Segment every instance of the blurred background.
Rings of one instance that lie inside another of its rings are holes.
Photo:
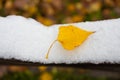
[[[0,0],[0,16],[15,15],[20,15],[26,17],[30,17],[35,19],[39,22],[40,22],[49,27],[50,25],[57,24],[69,23],[78,22],[89,21],[104,20],[109,19],[120,18],[120,0]],[[11,65],[7,66],[3,65],[0,65],[0,80],[120,80],[120,73],[118,72],[101,71],[95,70],[89,70],[77,68],[63,67],[56,67],[44,66],[40,66],[36,67],[31,65],[32,66],[19,66]]]

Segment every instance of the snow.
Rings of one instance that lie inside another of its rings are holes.
[[[18,16],[13,15],[5,17],[0,17],[0,58],[9,59],[13,58],[18,60],[34,62],[45,63],[64,63],[68,64],[73,63],[95,63],[95,64],[107,62],[105,63],[120,63],[120,18],[116,19],[107,20],[91,22],[87,22],[71,23],[71,24],[82,28],[86,30],[92,31],[96,31],[95,33],[90,36],[89,37],[82,45],[73,50],[69,51],[64,49],[59,42],[56,42],[52,48],[50,52],[49,57],[48,59],[45,58],[46,54],[51,43],[57,38],[58,32],[58,28],[62,25],[71,25],[69,24],[61,24],[53,25],[50,27],[46,27],[33,19],[29,18],[25,18],[21,16]]]

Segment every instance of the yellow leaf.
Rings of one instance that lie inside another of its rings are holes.
[[[83,15],[79,16],[81,15],[76,15],[72,17],[72,21],[74,22],[78,22],[83,21],[84,17]]]
[[[89,35],[93,33],[94,32],[90,32],[79,28],[72,25],[68,25],[70,26],[62,26],[59,28],[59,32],[57,40],[61,43],[64,48],[68,50],[71,50],[77,47],[78,46],[79,46],[87,39]]]
[[[51,74],[47,72],[45,72],[41,75],[40,76],[39,80],[53,80],[53,78]]]
[[[68,8],[69,11],[75,11],[75,5],[73,4],[69,4],[67,8]]]
[[[48,55],[50,51],[50,50],[55,42],[58,41],[60,42],[64,49],[68,50],[72,50],[77,47],[81,45],[88,37],[90,34],[95,33],[91,31],[87,31],[80,28],[76,27],[72,25],[67,25],[69,26],[62,26],[59,28],[59,32],[58,35],[57,40],[54,41],[51,45],[47,53],[46,58],[47,60],[48,56]]]
[[[44,71],[48,68],[45,66],[41,66],[37,68],[41,71]]]

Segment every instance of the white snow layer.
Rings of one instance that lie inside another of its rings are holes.
[[[71,23],[71,24],[82,28],[86,30],[92,31],[96,31],[95,33],[90,36],[89,37],[82,45],[73,50],[69,51],[64,49],[59,42],[56,42],[52,48],[49,55],[49,57],[47,60],[45,57],[49,47],[50,47],[51,43],[56,39],[58,34],[58,30],[59,26],[64,25],[70,25],[68,24],[64,24],[54,25],[50,27],[46,27],[40,23],[30,18],[25,18],[20,16],[16,16],[12,15],[13,16],[1,17],[0,18],[0,58],[10,59],[13,58],[18,60],[34,62],[47,63],[68,63],[66,64],[73,63],[94,63],[96,64],[105,62],[108,63],[120,63],[120,18],[116,19],[100,21],[91,22],[87,22]]]

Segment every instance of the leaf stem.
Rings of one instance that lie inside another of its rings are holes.
[[[52,44],[50,46],[47,53],[45,58],[48,59],[49,54],[51,49],[53,45],[57,40],[54,40]]]

